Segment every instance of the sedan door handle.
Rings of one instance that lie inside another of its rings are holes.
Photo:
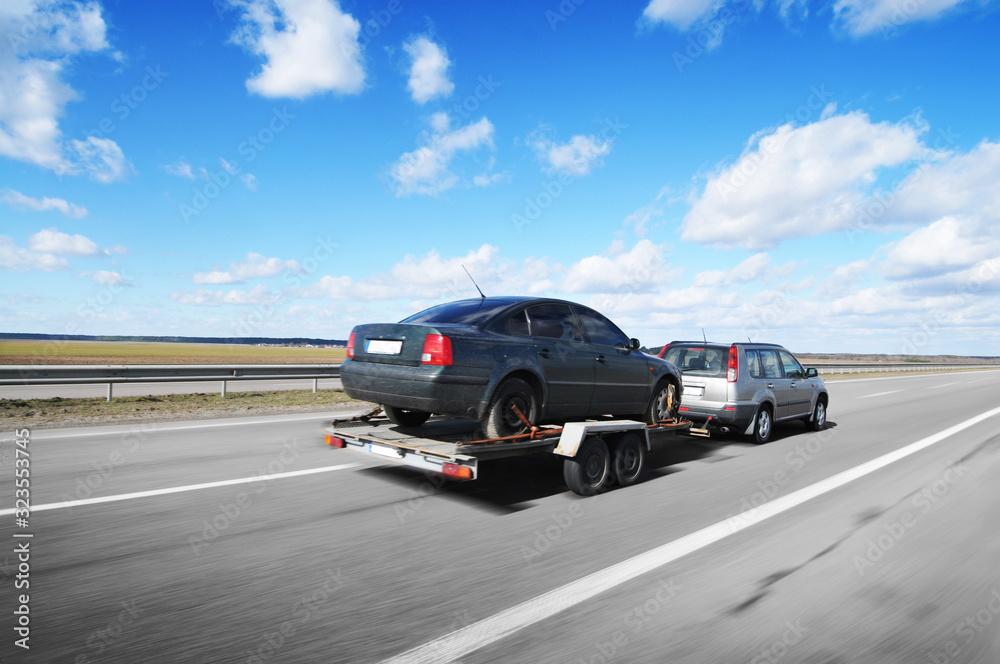
[[[538,355],[542,357],[547,359],[551,357],[551,352],[547,349],[543,349],[538,352]]]
[[[602,364],[606,362],[606,357],[603,355],[598,355],[595,359]]]

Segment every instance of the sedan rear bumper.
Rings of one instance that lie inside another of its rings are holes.
[[[396,407],[466,418],[479,419],[486,408],[485,389],[489,380],[488,376],[462,372],[462,367],[427,367],[426,372],[413,367],[346,360],[341,368],[341,379],[345,392],[353,398]]]

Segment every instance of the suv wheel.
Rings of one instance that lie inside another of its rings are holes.
[[[821,398],[819,398],[815,407],[811,418],[806,421],[807,427],[813,431],[820,431],[825,427],[826,421],[826,402]]]
[[[754,419],[753,439],[758,444],[765,444],[770,440],[773,429],[773,421],[771,412],[768,406],[762,404],[758,409]]]

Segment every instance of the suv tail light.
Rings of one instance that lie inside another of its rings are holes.
[[[738,351],[736,345],[732,345],[729,354],[727,374],[727,381],[734,384],[738,378]]]
[[[349,336],[348,343],[347,341],[346,356],[349,358],[354,358],[355,336],[355,332],[356,331],[352,330]]]
[[[426,336],[422,352],[421,360],[422,364],[448,366],[453,364],[451,340],[447,337],[439,334],[430,334]]]

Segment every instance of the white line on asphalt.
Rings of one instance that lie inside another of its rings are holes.
[[[879,381],[887,381],[911,378],[922,378],[926,377],[931,378],[941,377],[943,372],[912,372],[905,375],[871,378],[843,379],[831,379],[837,374],[828,374],[823,378],[831,378],[829,385],[836,385],[849,383]],[[999,370],[989,369],[969,371],[960,371],[954,370],[946,372],[949,376],[956,375],[965,375],[977,373],[994,373]]]
[[[98,430],[48,430],[32,431],[31,440],[46,439],[55,439],[98,436],[102,435],[111,436],[121,433],[133,433],[140,430],[146,433],[153,433],[193,429],[199,429],[262,424],[278,424],[296,421],[331,419],[355,412],[354,410],[323,413],[316,413],[301,415],[273,416],[265,418],[252,419],[248,418],[230,418],[215,421],[198,423],[188,422],[156,422],[148,423],[144,422],[118,426],[111,429],[102,427]]]
[[[30,511],[33,512],[66,508],[73,508],[81,506],[163,495],[182,492],[240,484],[250,483],[327,472],[349,469],[361,465],[354,463],[294,471],[269,475],[264,475],[192,485],[109,496],[57,503],[52,503],[32,506]],[[0,511],[0,517],[16,513],[14,509],[4,509]]]
[[[544,620],[614,587],[640,576],[819,496],[842,486],[944,440],[984,420],[1000,414],[1000,408],[995,408],[931,436],[738,515],[594,573],[389,659],[381,664],[443,664],[451,662],[524,628]]]
[[[888,395],[900,392],[903,390],[893,390],[891,391],[883,392],[867,395],[862,396],[856,398],[868,398]]]
[[[960,383],[956,382],[950,382],[952,383],[948,383],[931,386],[925,389],[937,389],[955,385]]]

